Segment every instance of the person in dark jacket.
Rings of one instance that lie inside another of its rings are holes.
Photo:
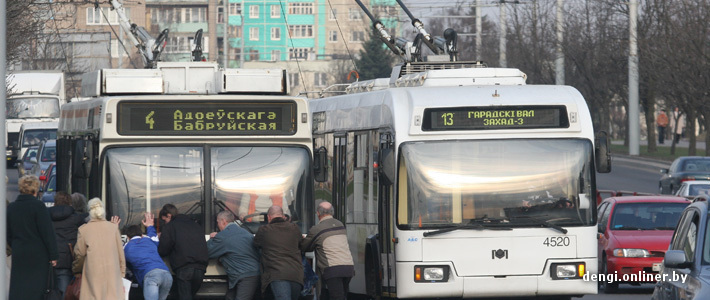
[[[63,191],[59,191],[55,194],[54,201],[54,206],[49,208],[49,214],[52,220],[54,228],[58,252],[58,260],[54,271],[56,287],[64,294],[65,290],[73,276],[72,271],[72,265],[73,257],[72,252],[77,240],[77,235],[79,226],[83,225],[88,214],[81,215],[76,213],[72,206],[72,199],[70,195]]]
[[[208,263],[208,252],[203,228],[187,216],[178,213],[177,208],[171,204],[165,204],[159,213],[159,217],[166,223],[161,232],[160,241],[158,247],[158,251],[161,256],[168,256],[171,267],[175,274],[174,285],[177,287],[178,299],[182,300],[189,299],[193,299],[201,286]]]
[[[173,280],[168,268],[163,261],[158,253],[158,239],[156,231],[154,227],[154,215],[148,212],[142,222],[147,231],[147,236],[142,236],[142,231],[139,225],[133,225],[126,228],[125,233],[130,239],[124,247],[124,252],[128,267],[132,270],[136,277],[140,286],[143,288],[143,295],[145,300],[163,300],[167,299]]]
[[[299,244],[303,238],[300,230],[297,225],[287,221],[280,206],[271,206],[267,213],[269,224],[260,227],[254,238],[254,243],[256,247],[261,249],[262,277],[261,275],[262,288],[262,292],[266,292],[268,288],[273,294],[275,300],[294,300],[298,299],[303,283],[304,272]]]
[[[12,247],[12,257],[11,280],[9,292],[9,299],[37,300],[42,299],[46,288],[50,267],[56,266],[58,257],[56,241],[54,231],[48,211],[44,203],[36,199],[39,187],[39,179],[33,175],[26,175],[19,179],[18,184],[20,194],[15,201],[7,207],[7,243]]]
[[[259,284],[259,278],[260,270],[258,253],[254,247],[253,240],[253,235],[246,230],[235,223],[235,217],[230,211],[222,211],[217,216],[217,223],[220,233],[214,232],[210,234],[210,239],[207,243],[209,258],[219,258],[220,262],[224,267],[229,279],[229,289],[225,297],[226,300],[252,300]]]
[[[307,235],[300,244],[301,250],[305,252],[315,251],[318,272],[320,277],[327,287],[330,300],[346,300],[349,289],[349,283],[355,272],[352,256],[348,245],[346,229],[342,222],[333,218],[334,209],[331,203],[324,201],[318,204],[316,212],[319,220],[318,224],[310,229]]]

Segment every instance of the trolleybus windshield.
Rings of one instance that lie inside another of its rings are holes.
[[[509,227],[539,226],[553,224],[564,226],[593,225],[592,168],[592,145],[590,141],[578,139],[512,139],[508,140],[485,140],[414,142],[402,144],[398,188],[399,193],[398,224],[403,228],[440,228],[465,223],[479,223]]]
[[[209,187],[216,212],[227,209],[239,216],[255,230],[263,220],[262,214],[272,205],[281,205],[293,221],[300,223],[303,204],[309,200],[306,196],[307,189],[309,156],[306,148],[294,147],[261,147],[212,145],[210,146],[110,148],[106,152],[108,171],[107,188],[110,206],[113,215],[117,215],[128,224],[138,224],[145,210],[156,212],[165,204],[174,203],[180,212],[188,215],[199,222],[203,222],[205,189]]]

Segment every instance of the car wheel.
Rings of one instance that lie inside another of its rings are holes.
[[[618,289],[618,284],[619,283],[615,282],[610,283],[608,280],[601,281],[601,285],[603,290],[605,294],[615,293]],[[605,257],[602,267],[602,271],[601,274],[609,274],[607,267],[607,262]]]

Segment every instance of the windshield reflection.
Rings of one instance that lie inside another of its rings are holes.
[[[399,205],[398,224],[404,228],[440,228],[462,223],[481,222],[495,226],[540,226],[541,222],[549,221],[555,224],[568,226],[593,224],[592,215],[593,203],[591,178],[593,169],[591,163],[592,146],[590,141],[569,139],[527,139],[519,140],[447,141],[406,143],[402,145],[399,172]]]
[[[56,98],[48,98],[29,98],[7,99],[6,108],[6,119],[12,119],[37,118],[59,118],[59,100]]]

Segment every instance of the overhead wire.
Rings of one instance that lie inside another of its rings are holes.
[[[50,5],[49,5],[51,13],[52,13],[52,19],[54,26],[56,36],[59,41],[60,47],[62,51],[64,57],[67,70],[67,73],[69,73],[70,80],[74,83],[74,78],[73,73],[71,70],[71,66],[65,49],[61,42],[61,36],[58,30],[58,27],[56,19],[56,13],[54,10],[52,1],[50,1]],[[78,98],[77,88],[73,88],[75,98]]]
[[[339,24],[338,20],[337,15],[333,9],[332,5],[330,0],[328,0],[328,4],[330,7],[330,11],[334,18],[344,45],[351,61],[353,65],[354,70],[359,73],[359,71],[347,43],[345,41],[345,37]]]
[[[292,50],[295,57],[296,49],[291,34],[286,15],[284,8],[283,1],[279,0],[279,2],[281,9],[281,13],[284,19],[284,22],[286,25],[287,32],[289,41],[290,41]],[[303,83],[302,89],[305,92],[306,81],[303,75],[303,72],[300,65],[299,59],[297,56],[295,59],[299,73],[299,78],[300,76]]]
[[[137,69],[137,65],[134,62],[131,56],[121,38],[115,30],[113,26],[110,22],[107,17],[103,12],[103,10],[98,7],[98,3],[97,1],[96,6],[96,7],[104,18],[109,27],[112,31],[116,37],[118,41],[122,47],[125,53],[128,54],[128,58],[132,66]],[[121,67],[120,65],[119,68]]]

